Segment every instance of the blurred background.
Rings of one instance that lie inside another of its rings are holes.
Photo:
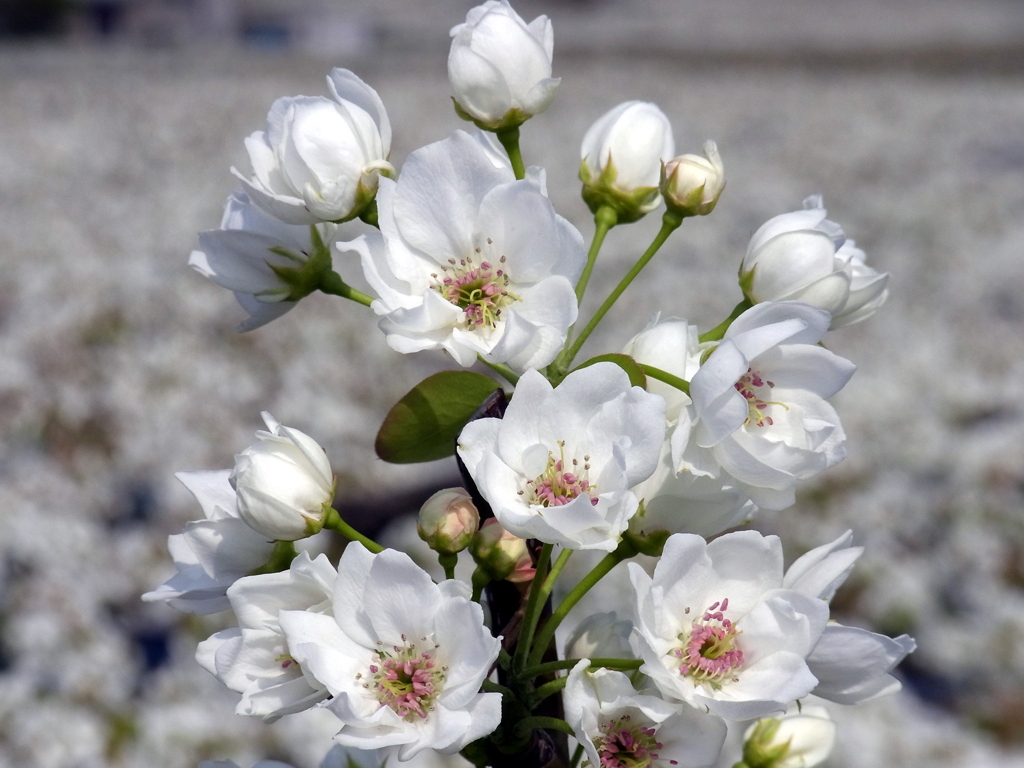
[[[332,715],[311,711],[267,726],[232,713],[236,698],[192,661],[196,643],[229,622],[226,616],[191,617],[138,598],[173,573],[165,538],[201,514],[172,472],[230,467],[233,455],[251,443],[263,409],[321,441],[339,474],[343,508],[390,542],[409,537],[399,518],[455,476],[452,461],[417,467],[385,466],[371,452],[375,431],[390,405],[420,378],[448,366],[440,355],[401,356],[387,349],[368,310],[323,295],[312,296],[283,318],[246,336],[232,333],[243,314],[232,298],[185,266],[198,231],[217,227],[235,166],[249,173],[242,138],[264,127],[267,108],[279,95],[326,95],[324,77],[333,65],[351,68],[380,92],[395,128],[393,163],[458,127],[446,79],[447,32],[473,4],[466,0],[0,0],[0,767],[195,766],[201,759],[234,757],[244,768],[263,756],[315,767],[335,729]],[[678,152],[696,152],[707,137],[718,141],[729,184],[714,215],[686,223],[616,308],[588,348],[616,350],[646,323],[654,307],[710,328],[725,316],[739,298],[734,275],[752,231],[815,192],[877,268],[892,272],[890,303],[873,319],[830,335],[826,343],[861,368],[835,402],[849,437],[849,458],[802,492],[795,508],[757,519],[756,528],[782,534],[788,560],[850,528],[868,551],[833,605],[841,622],[917,637],[920,650],[901,668],[902,694],[855,708],[832,708],[841,730],[831,768],[1024,767],[1024,4],[1018,0],[532,0],[515,4],[527,20],[546,12],[553,20],[559,94],[550,110],[523,127],[526,162],[545,166],[555,207],[589,238],[593,226],[577,191],[578,145],[590,122],[624,99],[655,100],[674,122]],[[610,233],[583,311],[591,310],[657,231],[657,216]],[[358,283],[358,264],[340,264],[341,273]]]

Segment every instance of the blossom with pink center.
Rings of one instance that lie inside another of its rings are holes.
[[[620,672],[601,668],[589,669],[589,660],[582,660],[570,671],[563,696],[566,719],[573,728],[574,735],[586,752],[582,765],[597,768],[700,768],[714,764],[719,757],[726,732],[726,725],[719,717],[701,712],[694,708],[676,705],[656,696],[638,693],[633,687],[628,676]]]
[[[670,536],[652,577],[639,564],[628,564],[637,600],[634,636],[644,663],[640,671],[648,675],[663,695],[732,720],[745,720],[782,711],[789,703],[808,694],[818,682],[808,667],[808,659],[822,635],[828,620],[828,603],[784,586],[782,551],[777,536],[766,537],[752,530],[723,535],[710,543],[695,535],[677,534]]]
[[[795,486],[845,458],[845,436],[837,414],[827,401],[845,385],[855,370],[855,365],[818,345],[829,326],[830,314],[800,301],[760,303],[738,317],[691,378],[692,418],[680,417],[671,441],[675,466],[734,485],[760,508],[779,510],[794,504]]]
[[[578,311],[574,285],[587,262],[581,234],[555,212],[543,189],[543,175],[517,180],[509,165],[498,163],[484,143],[459,130],[448,138],[415,151],[407,159],[397,182],[381,178],[378,200],[380,230],[338,247],[359,253],[365,277],[378,296],[372,305],[390,347],[404,353],[443,348],[462,366],[471,366],[480,355],[489,362],[507,364],[517,371],[546,366],[561,349]]]
[[[468,423],[459,438],[457,451],[503,528],[524,539],[532,538],[573,549],[613,550],[639,504],[630,488],[647,478],[656,467],[665,433],[664,399],[632,385],[624,371],[615,364],[602,362],[571,373],[555,389],[540,372],[529,371],[521,378],[503,419],[481,419]]]
[[[498,654],[501,640],[492,637],[484,624],[481,606],[469,599],[469,587],[452,579],[437,584],[406,555],[389,549],[373,555],[360,544],[350,543],[342,555],[331,599],[332,612],[282,610],[279,619],[287,641],[289,655],[297,661],[303,672],[324,687],[331,697],[323,705],[343,723],[335,739],[341,745],[363,749],[397,747],[399,760],[406,760],[427,749],[451,755],[497,728],[501,717],[501,694],[479,692]]]

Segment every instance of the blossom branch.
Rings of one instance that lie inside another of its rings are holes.
[[[512,166],[513,171],[517,180],[521,180],[525,178],[525,169],[519,145],[520,130],[518,126],[511,128],[497,131],[496,135],[499,141],[505,149],[507,153]]]
[[[748,299],[744,299],[736,305],[736,306],[730,314],[722,323],[699,336],[699,342],[716,341],[722,339],[734,320],[740,316],[745,311],[753,306]]]
[[[588,254],[587,263],[576,287],[577,303],[581,303],[598,255],[608,231],[618,223],[618,216],[614,208],[607,206],[601,206],[595,214],[595,234]]]
[[[334,295],[351,300],[368,307],[373,303],[373,297],[361,292],[346,283],[337,273],[332,270],[326,270],[321,277],[318,286],[321,292],[331,295]]]
[[[576,666],[582,659],[574,658],[544,663],[524,669],[521,676],[525,679],[529,679],[553,672],[570,669]],[[603,667],[623,671],[630,671],[639,669],[643,662],[638,659],[604,658],[589,658],[591,668]]]
[[[576,355],[589,336],[622,294],[653,257],[675,229],[681,225],[683,217],[668,210],[664,215],[661,229],[649,247],[607,298],[571,345],[557,358],[555,364],[559,370],[564,371],[568,369]]]

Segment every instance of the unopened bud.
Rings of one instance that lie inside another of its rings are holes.
[[[707,215],[713,210],[725,186],[724,168],[714,141],[707,141],[704,146],[705,157],[691,154],[679,156],[667,162],[664,167],[664,176],[661,187],[667,207],[680,213],[685,216]]]
[[[751,768],[812,768],[823,762],[832,751],[835,741],[835,724],[823,707],[804,707],[802,711],[789,713],[779,718],[760,719],[746,731],[742,762]]]
[[[479,567],[486,571],[492,580],[508,580],[514,582],[530,581],[534,575],[533,563],[524,540],[503,529],[496,519],[488,519],[482,526],[470,545],[470,553]]]
[[[439,491],[430,497],[420,509],[417,525],[418,534],[433,550],[441,554],[456,554],[469,546],[479,527],[479,513],[468,492],[461,488],[451,488]]]

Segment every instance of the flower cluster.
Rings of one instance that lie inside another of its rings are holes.
[[[576,355],[615,302],[685,219],[713,213],[726,184],[718,145],[677,157],[671,120],[654,104],[628,100],[597,119],[581,140],[580,191],[596,222],[590,247],[547,197],[544,169],[523,166],[520,127],[550,105],[560,81],[552,76],[553,31],[546,16],[526,24],[506,1],[488,0],[454,28],[448,65],[456,113],[478,127],[414,150],[399,169],[390,163],[391,127],[381,98],[353,73],[335,69],[327,79],[332,97],[284,97],[272,105],[267,129],[246,141],[255,174],[230,198],[221,231],[203,233],[192,266],[236,295],[249,314],[242,331],[277,318],[317,289],[372,309],[385,342],[400,354],[442,349],[458,367],[420,381],[389,413],[376,439],[379,457],[398,463],[457,457],[466,488],[444,489],[425,500],[416,528],[446,574],[436,582],[405,553],[383,548],[352,527],[334,507],[336,484],[328,457],[312,438],[263,414],[268,430],[237,456],[232,470],[180,474],[206,515],[169,542],[179,573],[145,597],[198,613],[232,609],[236,622],[198,645],[197,661],[240,698],[236,712],[272,720],[316,706],[334,714],[344,759],[367,767],[434,754],[460,756],[480,767],[516,759],[540,766],[570,757],[549,733],[562,730],[580,747],[572,764],[611,768],[715,765],[730,722],[751,722],[742,756],[748,768],[816,764],[830,751],[836,727],[825,714],[794,712],[808,696],[851,705],[898,689],[893,670],[915,643],[835,623],[828,604],[860,555],[850,532],[785,566],[781,540],[741,526],[762,509],[781,511],[795,503],[797,486],[845,458],[845,434],[830,399],[847,384],[856,367],[821,344],[829,331],[869,317],[885,301],[887,275],[872,270],[813,196],[801,211],[774,217],[755,233],[739,269],[741,300],[724,321],[703,331],[681,318],[655,318],[620,348],[579,362]],[[665,203],[659,234],[586,323],[579,309],[607,231],[649,214]],[[348,541],[338,560],[297,550],[293,541],[338,532]],[[373,296],[355,289],[336,269],[359,269]],[[476,564],[468,584],[454,577],[463,550]],[[343,222],[363,220],[361,234]]]

